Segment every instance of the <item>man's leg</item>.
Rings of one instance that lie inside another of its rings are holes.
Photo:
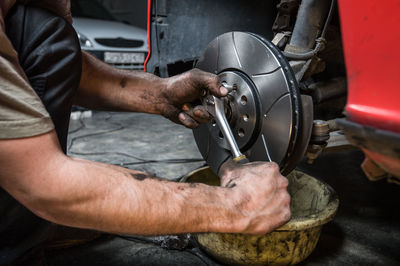
[[[26,6],[18,3],[10,12],[6,19],[6,32],[19,56],[20,63],[29,80],[30,83],[44,104],[52,119],[55,126],[62,149],[66,152],[66,144],[70,113],[74,94],[79,85],[81,73],[81,51],[78,38],[72,26],[62,18],[46,10],[30,5]]]

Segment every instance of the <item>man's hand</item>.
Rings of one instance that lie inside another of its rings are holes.
[[[161,91],[159,105],[160,111],[162,115],[176,123],[180,123],[189,128],[195,128],[199,126],[199,123],[206,123],[211,119],[211,115],[208,112],[205,107],[201,105],[200,98],[204,92],[208,91],[212,94],[218,97],[227,96],[228,90],[222,86],[217,76],[213,74],[202,71],[198,69],[194,69],[185,73],[167,79],[167,84],[164,90]]]
[[[233,198],[229,199],[242,217],[238,226],[240,233],[251,234],[265,234],[284,224],[289,220],[291,215],[290,208],[290,197],[287,191],[288,180],[280,174],[279,169],[276,163],[257,162],[249,163],[245,165],[236,165],[230,161],[222,165],[220,170],[221,180],[221,185],[231,189]]]

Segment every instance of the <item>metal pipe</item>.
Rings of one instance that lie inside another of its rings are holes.
[[[283,51],[284,56],[287,58],[295,60],[306,60],[311,58],[316,55],[319,51],[324,49],[325,47],[325,45],[321,38],[321,41],[317,43],[316,48],[308,52],[302,53],[293,53],[285,51]]]
[[[285,48],[285,52],[292,53],[301,53],[310,52],[313,48],[315,44],[315,40],[320,36],[321,30],[327,17],[329,8],[332,5],[331,0],[303,0],[299,8],[299,9],[295,25],[290,42]]]

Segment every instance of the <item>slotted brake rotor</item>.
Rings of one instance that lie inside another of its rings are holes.
[[[235,88],[228,95],[225,107],[226,115],[239,148],[247,157],[251,161],[273,161],[279,164],[283,173],[291,171],[293,167],[292,157],[297,159],[295,153],[296,141],[301,130],[302,112],[300,95],[295,77],[287,61],[278,49],[270,42],[255,34],[242,32],[229,32],[219,36],[210,43],[198,61],[196,67],[202,70],[217,74],[222,82]],[[203,125],[193,131],[197,145],[203,157],[216,174],[221,164],[232,156],[229,147],[215,121]]]

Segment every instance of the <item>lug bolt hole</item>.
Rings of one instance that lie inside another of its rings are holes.
[[[239,137],[244,137],[245,135],[245,133],[243,129],[241,127],[238,131],[238,132]]]
[[[211,121],[212,126],[215,127],[217,125],[215,120],[213,118]]]
[[[224,137],[221,131],[219,131],[219,138],[221,139],[225,138]]]
[[[244,114],[243,116],[242,114],[242,119],[244,122],[248,122],[249,118],[250,117],[246,114]]]
[[[240,101],[242,105],[246,105],[247,103],[247,97],[244,95],[242,96]]]

